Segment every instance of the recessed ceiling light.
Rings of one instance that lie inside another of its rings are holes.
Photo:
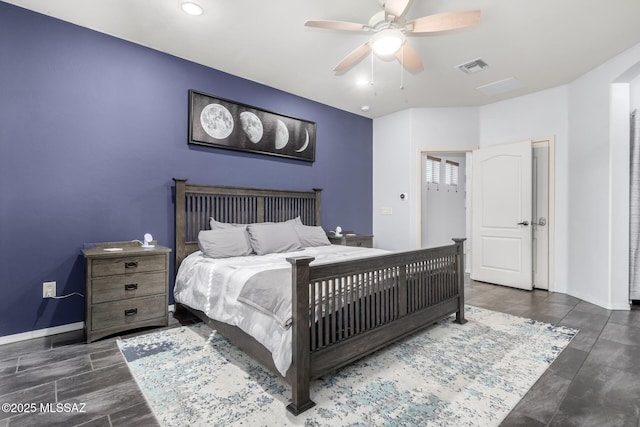
[[[367,112],[371,109],[370,108],[368,105],[363,105],[361,108],[361,111],[366,112]]]
[[[203,8],[198,4],[194,2],[187,1],[182,3],[181,7],[182,7],[183,11],[190,15],[194,16],[198,16],[203,14]]]

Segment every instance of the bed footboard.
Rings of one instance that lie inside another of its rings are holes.
[[[291,379],[292,403],[286,408],[296,415],[314,406],[309,390],[310,380],[326,374],[348,364],[443,318],[455,312],[457,323],[464,323],[464,272],[463,239],[453,239],[455,244],[443,247],[398,253],[326,265],[310,266],[312,257],[299,257],[287,259],[292,265],[292,322],[293,356],[288,375]]]

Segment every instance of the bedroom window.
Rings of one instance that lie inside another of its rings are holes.
[[[458,187],[458,173],[459,163],[450,160],[446,160],[445,165],[445,184],[451,187],[455,187],[456,191]]]
[[[433,156],[427,156],[426,165],[426,184],[440,184],[440,167],[441,159]]]

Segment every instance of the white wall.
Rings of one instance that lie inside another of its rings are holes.
[[[629,76],[629,70],[640,70],[640,45],[636,45],[569,84],[570,183],[570,203],[572,219],[569,225],[571,248],[569,255],[569,269],[572,281],[571,294],[591,302],[613,309],[628,309],[628,182],[629,144],[627,127],[629,119],[631,89],[629,83],[637,77],[638,71]]]
[[[569,288],[567,257],[569,245],[568,227],[569,215],[568,194],[569,190],[568,151],[568,86],[562,86],[519,97],[483,106],[480,109],[480,127],[479,140],[480,148],[497,144],[542,138],[553,137],[555,141],[555,205],[554,275],[551,279],[554,291],[566,293]]]
[[[435,151],[456,151],[463,152],[472,150],[478,147],[478,107],[461,107],[459,108],[428,108],[412,109],[412,133],[411,137],[413,154],[415,161],[412,165],[412,172],[413,181],[411,207],[411,220],[419,227],[412,231],[409,249],[421,248],[421,232],[420,228],[421,222],[421,190],[420,179],[421,169],[420,158],[422,152]],[[468,246],[465,242],[465,252]]]
[[[631,110],[640,109],[640,77],[636,77],[630,84],[630,92]]]
[[[472,148],[522,140],[555,137],[555,291],[567,293],[610,309],[628,309],[628,220],[628,129],[628,114],[632,107],[640,108],[640,44],[615,57],[567,85],[480,107],[427,109],[415,109],[374,120],[374,232],[379,246],[391,249],[413,249],[419,247],[419,196],[420,151]],[[385,203],[400,207],[393,215],[382,218],[378,212]],[[401,204],[397,195],[407,190],[411,194],[407,203]]]
[[[421,170],[420,157],[422,151],[465,150],[476,148],[478,132],[478,109],[474,107],[466,108],[438,108],[410,109],[374,120],[373,127],[373,204],[374,217],[373,221],[374,243],[376,247],[394,250],[420,249],[421,232],[420,227],[420,176]],[[393,215],[381,215],[382,207],[392,207]],[[409,193],[409,198],[403,201],[399,198],[401,192]]]
[[[409,109],[404,111],[374,120],[373,125],[373,224],[374,246],[391,250],[401,250],[409,248],[411,228],[407,226],[410,222],[409,200],[400,200],[399,193],[408,192],[411,184],[411,170],[409,166],[412,162],[411,136],[411,113]],[[381,208],[392,208],[392,215],[381,215]]]
[[[442,161],[440,169],[440,184],[427,184],[425,179],[421,179],[421,194],[422,198],[421,221],[422,229],[421,248],[433,247],[451,244],[452,237],[466,237],[466,211],[465,207],[466,181],[465,169],[466,164],[465,153],[461,153],[456,155],[437,152],[430,152],[434,156],[439,157]],[[445,163],[447,159],[458,163],[458,187],[450,187],[445,184]],[[426,154],[423,154],[421,165],[422,169],[422,177],[424,177]]]
[[[567,106],[568,88],[564,85],[558,87],[490,104],[480,107],[480,122],[479,145],[483,147],[503,143],[513,142],[555,135],[557,144],[567,146],[567,121],[568,115]]]

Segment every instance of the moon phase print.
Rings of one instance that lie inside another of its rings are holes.
[[[196,91],[189,90],[189,131],[188,142],[192,144],[252,152],[313,162],[315,157],[316,123],[275,113]]]

